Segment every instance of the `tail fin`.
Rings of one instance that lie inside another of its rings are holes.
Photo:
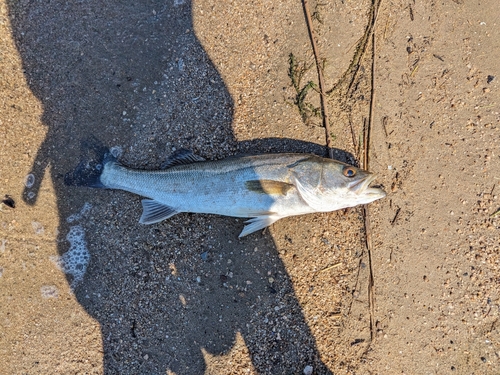
[[[64,183],[69,186],[84,186],[98,188],[108,188],[101,183],[100,177],[106,164],[112,162],[117,162],[114,152],[106,149],[106,152],[99,158],[85,158],[79,163],[73,171],[66,173],[64,179]]]

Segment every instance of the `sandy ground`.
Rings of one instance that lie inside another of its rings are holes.
[[[310,4],[325,76],[336,158],[359,164],[365,126],[371,118],[370,170],[377,173],[389,196],[369,206],[373,249],[368,257],[362,209],[284,219],[265,231],[237,240],[243,220],[205,215],[182,214],[153,226],[140,226],[140,198],[127,193],[65,186],[63,177],[82,160],[91,160],[103,147],[120,146],[124,163],[137,168],[157,169],[172,151],[185,147],[210,160],[247,152],[325,152],[325,132],[313,110],[319,106],[318,92],[309,89],[302,117],[295,102],[297,93],[289,76],[291,53],[304,72],[299,88],[318,80],[302,7],[297,1],[181,1],[115,2],[95,0],[65,3],[1,0],[0,5],[0,195],[3,200],[0,213],[0,374],[493,374],[500,368],[500,262],[499,246],[500,209],[499,109],[500,11],[496,0],[382,1],[374,29],[374,49],[367,31],[372,3],[368,1],[323,1]],[[373,276],[373,304],[369,303],[370,268]],[[369,42],[361,49],[364,34]]]

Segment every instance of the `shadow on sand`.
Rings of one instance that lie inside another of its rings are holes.
[[[88,146],[96,140],[105,147],[121,145],[125,164],[138,168],[156,169],[174,148],[186,147],[207,158],[218,158],[241,152],[305,152],[324,153],[323,146],[287,139],[268,139],[237,143],[231,129],[233,103],[224,83],[192,31],[191,4],[180,1],[159,2],[108,1],[91,0],[65,3],[22,1],[10,3],[10,13],[16,43],[22,57],[27,81],[44,108],[43,122],[49,130],[33,164],[34,186],[25,191],[24,199],[35,205],[40,184],[47,167],[56,192],[61,225],[60,230],[59,253],[64,255],[70,247],[67,235],[73,230],[80,253],[73,249],[77,259],[73,275],[86,273],[81,282],[68,275],[79,302],[102,326],[105,374],[150,373],[202,374],[206,367],[201,348],[214,355],[227,353],[234,344],[236,332],[241,333],[257,371],[262,374],[301,373],[305,365],[312,365],[318,374],[330,373],[320,359],[315,344],[293,291],[292,285],[269,234],[254,234],[238,242],[237,236],[242,227],[242,220],[205,215],[182,214],[156,225],[142,226],[137,223],[140,212],[140,198],[127,193],[64,186],[64,175],[86,157]],[[87,270],[85,263],[87,249],[91,258]],[[271,276],[276,280],[272,285],[268,280]]]

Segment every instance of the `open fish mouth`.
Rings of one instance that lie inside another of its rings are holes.
[[[356,194],[361,195],[376,197],[382,198],[386,196],[386,193],[381,188],[373,187],[368,186],[375,180],[377,176],[372,174],[350,185],[350,189],[356,193]]]

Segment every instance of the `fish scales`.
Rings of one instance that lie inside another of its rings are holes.
[[[288,155],[284,154],[272,160],[263,156],[234,157],[218,161],[208,161],[176,166],[164,171],[140,171],[127,168],[115,163],[107,163],[101,176],[101,182],[108,188],[125,190],[136,194],[141,195],[173,207],[179,212],[209,213],[242,217],[252,217],[252,213],[270,212],[277,198],[270,195],[265,195],[248,189],[245,183],[249,181],[269,180],[290,183],[290,171],[287,166],[305,158],[303,154],[295,155]],[[300,199],[290,191],[282,200],[281,205],[288,211],[291,205],[295,204],[295,211]],[[312,212],[308,206],[304,203],[305,212]]]

